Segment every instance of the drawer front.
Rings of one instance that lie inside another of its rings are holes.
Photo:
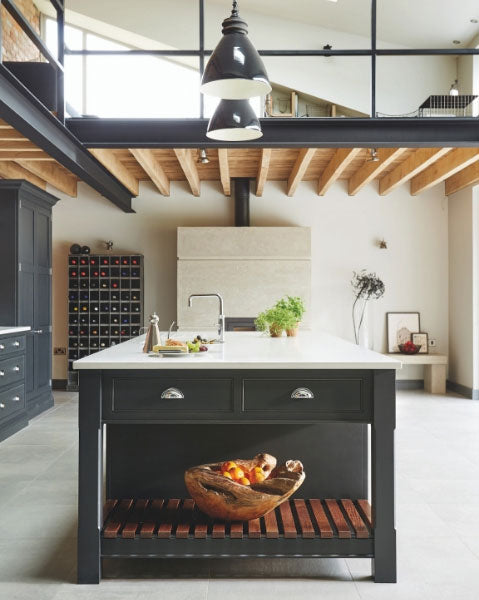
[[[0,361],[0,388],[13,384],[13,383],[22,381],[24,377],[24,356],[17,356]]]
[[[0,421],[2,421],[17,411],[25,409],[25,395],[24,384],[9,389],[9,390],[0,392]]]
[[[17,352],[25,352],[25,335],[18,335],[16,336],[7,337],[3,336],[0,336],[0,360],[4,357]]]
[[[194,414],[194,418],[208,417],[208,414],[233,412],[233,378],[216,378],[212,379],[204,378],[146,377],[142,378],[130,377],[113,377],[111,384],[111,396],[109,403],[112,414],[126,419],[145,418],[188,418]]]
[[[365,400],[364,379],[360,378],[324,378],[252,379],[243,379],[243,397],[242,408],[245,413],[271,413],[272,417],[293,416],[306,419],[317,417],[335,415],[364,416],[367,408]]]

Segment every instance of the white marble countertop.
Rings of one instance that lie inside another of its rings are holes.
[[[272,338],[257,332],[226,332],[225,343],[212,345],[208,352],[189,354],[184,357],[152,357],[142,352],[145,335],[143,335],[73,362],[74,369],[267,369],[401,369],[401,361],[363,348],[340,338],[328,334],[302,330],[297,337]],[[181,332],[173,336],[177,339],[184,340],[192,339],[197,334]]]
[[[14,334],[22,332],[29,331],[31,328],[28,326],[0,326],[0,335]]]

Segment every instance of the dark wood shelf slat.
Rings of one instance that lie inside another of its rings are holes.
[[[245,522],[233,522],[215,521],[201,512],[191,498],[181,500],[177,499],[113,499],[107,500],[104,506],[104,517],[103,538],[130,539],[199,540],[203,539],[222,540],[233,539],[237,540],[274,539],[363,539],[372,539],[372,531],[370,519],[371,508],[367,500],[337,499],[295,499],[286,501],[277,508],[261,518]]]

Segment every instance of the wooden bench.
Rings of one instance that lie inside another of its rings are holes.
[[[408,354],[387,354],[387,356],[393,357],[400,361],[406,365],[424,365],[424,387],[427,392],[435,394],[446,394],[446,375],[448,360],[447,355],[433,354],[421,354],[409,355]]]

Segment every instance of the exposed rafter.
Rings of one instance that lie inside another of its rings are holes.
[[[332,185],[339,177],[361,150],[360,148],[341,148],[336,150],[328,165],[323,172],[319,180],[318,194],[323,196]]]
[[[77,178],[69,173],[57,164],[49,162],[31,161],[21,160],[16,162],[23,168],[29,171],[38,177],[39,177],[60,191],[70,196],[75,197],[77,196]]]
[[[416,195],[434,186],[475,162],[479,160],[479,150],[475,148],[456,148],[419,174],[411,180],[411,194]]]
[[[37,186],[45,190],[46,188],[46,182],[29,171],[14,162],[0,162],[0,177],[7,179],[24,179]]]
[[[166,196],[170,196],[170,182],[163,168],[155,158],[152,151],[148,149],[130,149],[131,153],[150,178],[162,195]]]
[[[382,148],[377,151],[377,153],[379,160],[375,161],[367,160],[350,178],[348,184],[348,192],[350,196],[357,194],[361,189],[373,180],[388,167],[391,163],[402,155],[408,148]]]
[[[408,181],[430,166],[451,150],[451,148],[421,148],[416,150],[413,154],[400,164],[392,171],[379,180],[379,191],[380,195],[385,195],[404,183]]]
[[[97,160],[115,177],[136,197],[139,193],[139,182],[117,158],[110,149],[101,149],[91,149],[90,151]]]
[[[262,196],[264,188],[265,183],[267,179],[268,172],[271,158],[271,149],[267,148],[262,148],[261,152],[256,181],[256,196]]]
[[[289,177],[287,185],[287,196],[293,196],[309,165],[316,151],[314,148],[302,148],[300,151],[297,159]]]
[[[479,183],[479,162],[476,162],[445,180],[445,193],[449,196],[465,188]]]
[[[4,150],[0,146],[0,161],[23,160],[45,161],[54,162],[54,160],[46,153],[41,151],[39,152],[31,150],[21,151]]]
[[[230,173],[228,159],[228,150],[221,147],[218,151],[219,168],[220,174],[220,178],[224,193],[227,197],[231,195],[231,186]]]
[[[174,151],[181,167],[190,186],[193,196],[200,196],[200,181],[197,168],[191,150],[187,149],[175,149]]]

